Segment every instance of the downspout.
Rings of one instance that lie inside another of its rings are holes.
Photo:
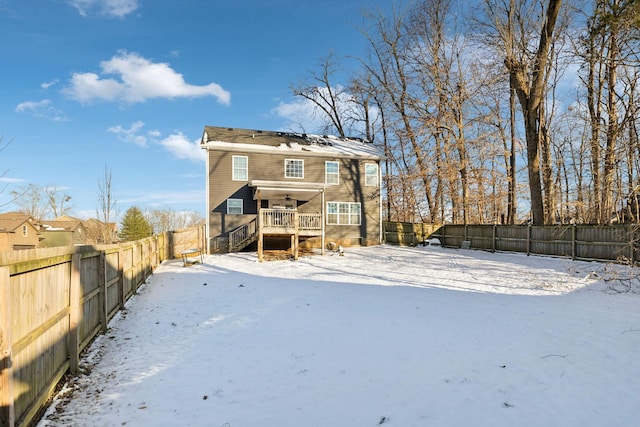
[[[206,222],[205,235],[206,243],[205,251],[208,255],[211,253],[210,249],[211,245],[210,234],[210,218],[211,214],[210,199],[210,193],[209,189],[210,183],[210,171],[209,164],[210,160],[209,151],[206,146],[202,148],[205,149],[206,155],[206,172],[205,176],[206,184],[206,208],[207,212],[206,217]]]

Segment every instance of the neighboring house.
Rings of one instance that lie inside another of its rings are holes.
[[[52,247],[63,246],[82,245],[87,244],[87,230],[82,220],[66,216],[51,220],[42,220],[40,226],[40,230],[42,239],[40,243],[40,247]]]
[[[119,241],[118,240],[117,223],[111,222],[106,223],[102,221],[92,218],[89,219],[82,222],[87,230],[88,235],[87,244],[111,244]]]
[[[345,246],[380,244],[382,240],[380,151],[372,144],[359,139],[343,139],[336,137],[205,126],[201,147],[207,151],[207,235],[210,252],[224,252],[241,250],[255,242],[261,260],[264,248],[290,248],[296,258],[299,242],[304,241],[309,246],[324,249],[328,244]]]
[[[27,249],[34,249],[39,246],[40,236],[37,224],[31,215],[12,212],[0,214],[0,252]]]

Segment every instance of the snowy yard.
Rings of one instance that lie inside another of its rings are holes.
[[[123,312],[112,321],[108,332],[96,341],[82,360],[83,373],[64,386],[38,426],[199,426],[205,427],[363,426],[636,426],[640,417],[640,295],[635,292],[613,292],[625,283],[609,280],[630,272],[625,268],[563,259],[440,248],[379,246],[347,249],[345,256],[329,255],[259,263],[255,253],[206,256],[204,263],[183,267],[181,261],[164,262]]]

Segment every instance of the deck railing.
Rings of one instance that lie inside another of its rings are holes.
[[[229,233],[229,250],[232,252],[242,248],[242,246],[247,244],[254,240],[254,238],[257,234],[257,228],[255,219],[254,219],[248,223],[241,226],[235,229]]]
[[[302,230],[322,230],[322,218],[321,214],[317,213],[299,213],[299,228]]]
[[[295,210],[281,209],[260,209],[261,225],[264,229],[268,229],[272,231],[278,231],[289,232],[297,228],[299,232],[312,231],[320,232],[322,228],[322,215],[319,213],[300,213]]]
[[[281,209],[260,209],[261,221],[261,227],[278,228],[295,228],[295,223],[297,211],[293,210]]]

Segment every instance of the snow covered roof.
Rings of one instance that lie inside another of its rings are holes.
[[[336,136],[303,134],[271,131],[229,128],[206,126],[201,142],[201,147],[208,150],[223,151],[246,152],[279,153],[297,153],[301,155],[315,156],[354,157],[375,160],[379,160],[383,158],[381,150],[372,143],[359,138],[341,138]]]
[[[82,225],[82,221],[78,219],[65,219],[61,220],[55,219],[57,220],[43,220],[41,224],[43,231],[73,231],[77,229]]]

